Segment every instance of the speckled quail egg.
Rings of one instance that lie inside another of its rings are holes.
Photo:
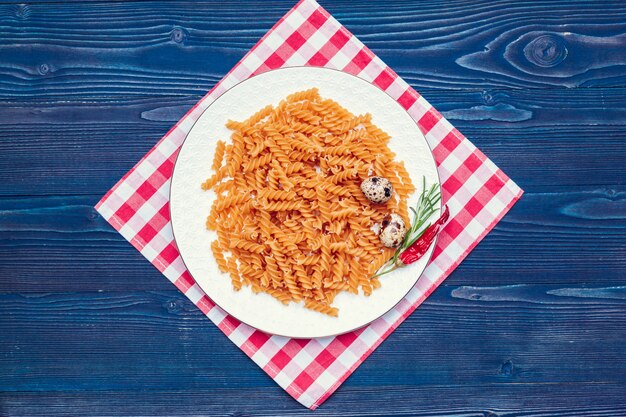
[[[396,214],[388,214],[383,220],[381,225],[382,227],[379,237],[383,245],[390,248],[400,245],[404,239],[407,231],[406,226],[402,218]]]
[[[383,177],[374,176],[365,179],[361,184],[361,189],[363,193],[368,199],[374,203],[381,204],[386,203],[393,196],[393,187],[390,181]]]

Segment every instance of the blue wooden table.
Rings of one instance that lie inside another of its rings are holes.
[[[315,414],[319,416],[396,415],[485,417],[531,415],[626,416],[626,4],[622,2],[437,0],[427,2],[346,0],[321,3],[451,120],[466,135],[527,192],[522,199],[446,281]],[[178,416],[309,415],[238,349],[94,211],[93,205],[293,4],[291,0],[233,2],[211,1],[88,1],[74,2],[1,0],[0,13],[0,416]]]

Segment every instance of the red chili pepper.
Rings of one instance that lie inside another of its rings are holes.
[[[437,221],[428,227],[419,239],[415,241],[412,245],[402,252],[399,256],[399,260],[406,265],[413,263],[422,257],[428,249],[441,228],[447,221],[449,217],[449,210],[446,204],[444,208],[443,212]]]

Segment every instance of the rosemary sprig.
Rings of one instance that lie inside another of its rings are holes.
[[[380,270],[374,277],[377,277],[393,271],[398,267],[398,259],[401,254],[421,237],[425,231],[431,224],[429,221],[432,216],[437,210],[437,205],[441,199],[441,194],[439,190],[438,184],[434,184],[428,189],[426,189],[426,179],[423,177],[422,191],[419,197],[415,208],[409,208],[413,213],[413,218],[412,223],[405,236],[403,241],[396,251],[393,256]]]

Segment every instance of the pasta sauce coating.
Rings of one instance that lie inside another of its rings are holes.
[[[282,303],[303,302],[305,308],[332,316],[338,316],[339,312],[332,304],[335,296],[342,291],[368,295],[381,284],[373,275],[395,252],[381,245],[372,229],[389,211],[408,219],[406,200],[415,189],[403,163],[394,161],[395,154],[388,147],[390,136],[373,124],[370,115],[354,115],[334,101],[320,96],[316,88],[290,94],[276,106],[268,105],[243,122],[229,121],[226,126],[232,130],[231,142],[218,140],[212,167],[214,174],[201,185],[203,189],[218,194],[206,222],[207,228],[217,232],[218,239],[212,243],[211,248],[221,271],[229,274],[235,291],[249,285],[254,292],[268,293]],[[362,195],[359,184],[370,175],[383,175],[391,181],[396,191],[392,199],[383,207],[374,205]]]

